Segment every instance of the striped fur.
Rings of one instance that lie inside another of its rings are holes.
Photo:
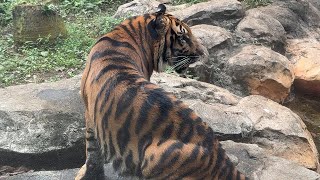
[[[165,63],[174,66],[178,72],[183,70],[191,63],[195,62],[198,57],[203,55],[203,49],[192,34],[188,26],[173,16],[165,13],[164,5],[159,5],[160,10],[156,13],[133,17],[124,21],[111,32],[101,37],[93,47],[88,57],[88,61],[82,77],[81,90],[86,109],[85,115],[86,119],[86,151],[87,159],[85,164],[80,170],[76,179],[104,179],[103,161],[113,162],[113,167],[119,174],[136,176],[142,179],[227,179],[242,180],[247,178],[237,171],[226,155],[213,132],[195,113],[182,102],[156,85],[148,82],[153,70],[161,71]]]

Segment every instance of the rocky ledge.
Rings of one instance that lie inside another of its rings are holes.
[[[165,74],[153,74],[152,81],[167,91],[171,92],[185,102],[201,116],[214,130],[218,134],[223,146],[232,160],[242,172],[253,178],[266,179],[266,176],[279,177],[286,179],[316,179],[320,177],[314,170],[319,168],[318,154],[313,141],[303,122],[297,115],[287,108],[273,101],[257,95],[248,96],[243,98],[237,96],[222,88],[209,84],[190,79],[181,78],[173,75]],[[52,83],[32,84],[8,87],[0,90],[0,96],[2,100],[0,106],[0,165],[15,167],[24,167],[38,171],[13,176],[9,174],[2,174],[2,178],[17,179],[24,179],[28,178],[37,179],[72,179],[77,170],[71,168],[80,167],[84,161],[84,128],[83,109],[79,94],[79,87],[80,75],[73,78]],[[125,177],[118,177],[107,163],[106,172],[111,179],[121,179]],[[52,170],[50,171],[39,171],[40,170]]]

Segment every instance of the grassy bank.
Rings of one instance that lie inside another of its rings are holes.
[[[53,81],[58,79],[71,77],[82,72],[84,65],[86,56],[91,46],[95,42],[96,38],[109,31],[124,19],[114,19],[112,16],[119,5],[127,2],[126,0],[108,1],[104,1],[90,0],[64,0],[55,5],[49,4],[49,8],[57,8],[64,19],[69,36],[65,39],[59,39],[54,43],[49,43],[47,39],[40,39],[35,43],[27,43],[18,47],[14,45],[13,38],[12,22],[11,11],[14,5],[21,3],[21,0],[7,2],[1,3],[0,8],[1,15],[0,46],[0,87],[31,82],[36,82]],[[36,4],[43,3],[38,0],[27,0],[28,3]]]

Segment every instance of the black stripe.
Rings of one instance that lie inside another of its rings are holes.
[[[154,131],[160,127],[161,127],[160,125],[168,118],[169,114],[173,107],[173,105],[170,98],[166,95],[164,91],[162,91],[163,92],[161,97],[158,104],[159,110],[159,115],[153,123],[152,127],[153,131]],[[160,92],[158,93],[161,93],[161,90]]]
[[[168,39],[167,41],[167,35],[165,35],[165,40],[163,49],[162,54],[163,55],[161,55],[164,62],[167,62],[166,53],[167,55],[167,43]]]
[[[116,50],[108,49],[105,50],[101,52],[102,51],[95,51],[91,57],[91,62],[92,62],[98,59],[102,58],[106,58],[108,56],[114,57],[115,56],[120,56],[124,57],[128,59],[130,59],[130,55],[129,57],[128,55],[123,53]]]
[[[136,40],[134,36],[133,36],[131,32],[126,25],[121,24],[121,25],[118,26],[120,27],[128,34],[135,44],[139,46],[139,45]]]
[[[135,28],[132,23],[134,21],[129,21],[129,23],[128,23],[130,27],[134,34],[137,34],[136,30],[136,26]]]
[[[226,176],[228,172],[226,171],[228,171],[228,167],[226,163],[227,162],[223,163],[222,167],[220,167],[220,171],[218,172],[220,172],[218,178],[219,176],[219,180],[220,179],[225,176]]]
[[[202,167],[200,166],[190,169],[188,169],[188,171],[178,177],[177,179],[182,179],[191,175],[194,173],[196,173],[200,170],[198,169]]]
[[[145,64],[146,62],[146,67],[149,72],[149,59],[147,58],[147,54],[146,49],[144,45],[145,45],[145,42],[142,37],[143,34],[147,32],[142,33],[144,32],[142,32],[142,27],[140,22],[138,22],[139,36],[139,40],[140,38],[141,45],[140,50],[141,48],[143,52],[142,53],[144,57],[144,59],[142,60]]]
[[[139,117],[138,117],[135,129],[135,133],[138,134],[139,134],[140,130],[146,125],[147,118],[151,108],[157,103],[159,103],[160,113],[160,115],[156,122],[157,123],[161,122],[164,119],[162,118],[166,118],[168,112],[167,112],[170,107],[172,107],[172,103],[168,97],[166,96],[164,91],[162,91],[164,90],[159,88],[157,89],[150,90],[146,89],[146,93],[148,93],[148,97],[145,100],[143,104],[139,113]]]
[[[191,155],[181,164],[181,167],[185,166],[191,163],[195,160],[196,160],[199,154],[200,150],[200,146],[196,146],[192,151]]]
[[[116,153],[114,145],[112,139],[112,135],[110,130],[109,132],[109,144],[108,142],[109,146],[110,158],[112,158],[115,154]]]
[[[130,74],[126,72],[120,72],[122,73],[117,73],[110,83],[110,84],[104,95],[103,102],[102,100],[102,105],[100,107],[100,112],[102,112],[105,106],[105,105],[109,98],[111,93],[115,91],[116,87],[120,84],[128,81],[128,85],[133,84],[136,82],[134,81],[141,77],[140,75],[132,74]],[[100,99],[100,92],[97,97],[97,99]]]
[[[170,138],[172,134],[174,126],[175,125],[171,124],[167,126],[163,132],[163,133],[160,140],[157,144],[157,146],[159,146],[164,142]]]
[[[126,163],[127,172],[125,172],[131,175],[134,174],[136,170],[136,166],[133,161],[133,157],[132,152],[130,149],[129,153],[125,159],[125,165]]]
[[[143,161],[142,160],[144,157],[145,153],[145,149],[151,144],[153,139],[152,138],[152,134],[153,133],[149,132],[147,133],[141,138],[140,139],[138,143],[138,149],[139,157],[139,161]]]
[[[118,130],[117,134],[117,138],[118,146],[120,150],[120,154],[123,155],[130,140],[130,134],[129,130],[130,128],[130,124],[132,120],[133,114],[133,110],[132,108],[128,115],[125,122],[124,123],[122,127]]]
[[[156,24],[155,26],[155,20],[151,20],[147,25],[147,28],[150,35],[153,40],[154,40],[158,39],[159,35],[155,28]]]
[[[180,117],[182,120],[180,124],[180,126],[178,132],[178,138],[184,143],[188,143],[194,134],[193,130],[194,122],[190,115],[190,114],[194,111],[189,108],[187,108],[180,110],[178,113]]]
[[[171,166],[179,159],[180,153],[175,154],[175,155],[170,161],[166,163],[166,161],[174,152],[176,150],[182,149],[184,145],[182,142],[178,141],[169,146],[166,150],[161,156],[161,157],[156,166],[152,169],[153,175],[151,176],[156,177],[163,173],[164,169],[165,169]]]
[[[137,96],[138,87],[134,86],[129,88],[128,87],[127,91],[122,94],[119,99],[117,106],[116,112],[115,114],[116,118],[118,118],[124,113],[122,112],[126,112],[127,108],[132,105],[133,101],[134,101],[136,96]]]
[[[174,151],[178,149],[182,149],[184,145],[182,142],[178,141],[174,143],[169,146],[163,154],[162,154],[157,166],[161,166],[160,167],[164,165],[166,165],[165,162],[172,154]]]
[[[105,138],[105,132],[108,128],[108,123],[109,117],[111,114],[112,109],[113,111],[113,106],[115,99],[113,98],[107,110],[104,114],[102,121],[102,127],[103,127],[105,131],[103,131],[103,135]]]
[[[214,139],[216,138],[214,135],[213,131],[210,127],[206,130],[205,134],[205,138],[203,142],[202,141],[203,146],[207,148],[209,152],[212,152],[214,143]]]
[[[214,178],[218,172],[220,167],[221,167],[222,163],[224,160],[224,154],[225,154],[224,150],[220,147],[218,149],[217,156],[217,160],[215,164],[213,169],[212,170],[211,174],[212,174]]]
[[[123,161],[121,158],[118,158],[114,160],[112,164],[115,171],[118,171]]]
[[[226,178],[227,179],[233,180],[232,179],[233,175],[234,167],[230,160],[228,159],[226,163],[226,166],[228,169],[229,170],[227,175]]]
[[[134,70],[134,68],[126,66],[120,65],[110,64],[106,66],[102,69],[91,83],[93,83],[93,81],[97,81],[105,74],[110,71],[117,70],[121,71],[128,70]]]
[[[196,124],[196,128],[195,126],[198,135],[202,136],[205,135],[205,129],[203,125],[202,124],[198,124],[197,126]]]
[[[180,157],[180,153],[177,154],[167,163],[165,168],[171,167],[178,161]]]
[[[89,141],[94,141],[95,140],[94,136],[89,136],[91,137],[87,137],[86,140]]]
[[[99,149],[96,147],[87,147],[87,151],[89,152],[93,151],[97,151]]]
[[[97,41],[96,45],[97,44],[103,41],[107,41],[112,45],[110,46],[117,47],[124,47],[134,50],[136,49],[129,43],[125,41],[119,41],[111,38],[107,36],[105,36],[101,38]]]
[[[237,173],[236,180],[241,180],[241,174],[238,170]]]

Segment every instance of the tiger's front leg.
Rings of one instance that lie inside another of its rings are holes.
[[[104,163],[104,159],[102,155],[100,147],[96,137],[95,136],[94,129],[90,128],[89,129],[87,125],[86,134],[86,161],[84,165],[82,166],[74,180],[101,180],[105,179],[104,176],[104,169],[103,167]]]

